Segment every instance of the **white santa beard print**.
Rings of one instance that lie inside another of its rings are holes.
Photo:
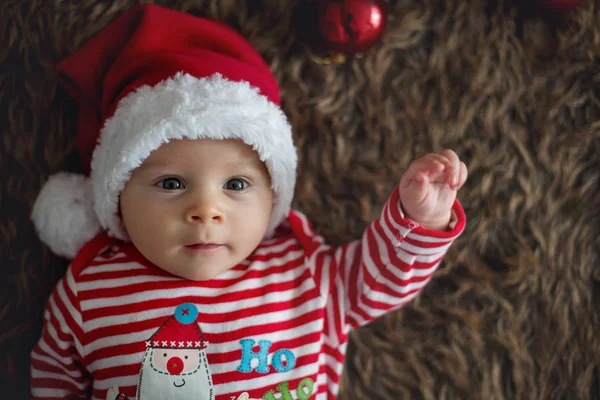
[[[161,352],[166,349],[154,348],[148,347],[145,352],[139,377],[136,400],[186,400],[190,399],[199,400],[214,400],[214,391],[205,350],[199,349],[197,366],[190,372],[186,372],[179,374],[170,374],[156,368],[153,364],[154,352]],[[174,351],[169,349],[170,353]]]

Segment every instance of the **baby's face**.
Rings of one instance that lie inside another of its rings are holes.
[[[268,171],[252,148],[239,140],[184,139],[171,141],[153,152],[132,174],[120,196],[120,207],[125,227],[134,245],[153,264],[177,276],[193,280],[209,280],[244,260],[256,249],[265,234],[271,213],[274,198]],[[189,247],[201,243],[210,245]]]

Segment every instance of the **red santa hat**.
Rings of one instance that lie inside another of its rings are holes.
[[[58,65],[60,78],[79,105],[78,148],[89,177],[61,172],[51,176],[41,191],[34,205],[32,219],[40,237],[56,254],[73,258],[81,247],[102,229],[121,240],[130,240],[118,217],[119,195],[134,170],[155,150],[171,140],[187,138],[239,139],[253,147],[270,172],[275,201],[266,236],[271,236],[290,210],[296,177],[297,156],[287,119],[280,108],[279,87],[267,64],[252,46],[238,33],[221,23],[150,4],[144,4],[135,7],[123,14],[93,37],[77,52]]]

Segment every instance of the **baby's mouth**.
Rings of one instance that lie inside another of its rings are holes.
[[[197,251],[212,251],[222,247],[223,246],[222,244],[210,243],[199,243],[190,245],[183,246],[186,248]]]

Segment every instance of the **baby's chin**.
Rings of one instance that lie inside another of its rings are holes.
[[[223,248],[215,250],[218,253],[212,253],[196,255],[180,248],[176,250],[164,255],[154,263],[157,267],[170,274],[183,279],[194,281],[208,281],[219,277],[242,262],[249,257],[252,253],[246,254],[238,254],[232,250],[230,246],[223,246]]]
[[[199,267],[195,269],[193,267],[190,269],[182,271],[171,271],[172,274],[181,278],[188,280],[201,282],[202,281],[208,281],[217,278],[222,274],[234,267],[236,265],[223,265],[216,267],[213,265],[209,268]]]
[[[182,275],[178,275],[180,277],[187,280],[200,282],[205,281],[209,281],[216,278],[222,273],[226,271],[226,270],[223,271],[215,273],[194,273]],[[229,267],[227,270],[230,269]]]

